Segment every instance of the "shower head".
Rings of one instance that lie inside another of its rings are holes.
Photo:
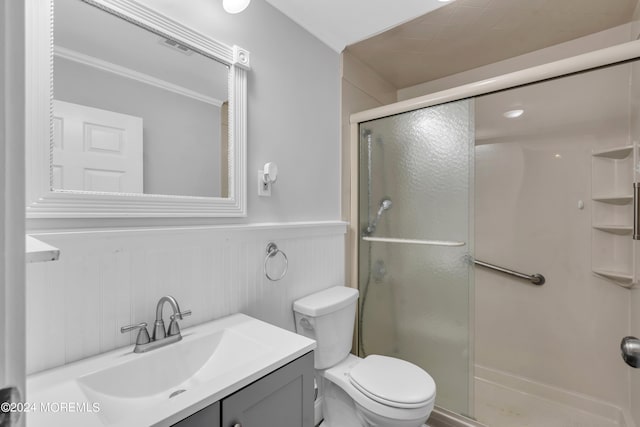
[[[381,200],[380,205],[375,218],[369,225],[366,229],[366,234],[370,235],[375,232],[377,224],[381,217],[384,211],[389,210],[392,206],[392,202],[390,198],[386,197]]]

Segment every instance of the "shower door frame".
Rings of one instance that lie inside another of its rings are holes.
[[[361,123],[403,113],[447,103],[489,94],[589,71],[602,67],[610,66],[640,59],[640,40],[628,42],[513,72],[485,79],[429,94],[356,113],[350,115],[350,134],[349,159],[343,162],[343,167],[348,169],[343,176],[350,176],[349,188],[344,189],[350,192],[349,207],[349,225],[347,235],[348,245],[346,249],[347,270],[347,278],[352,287],[359,288],[359,273],[358,269],[360,232],[359,227],[359,150],[360,140],[359,127]],[[434,410],[434,417],[471,426],[467,417],[453,415],[448,410],[437,407]],[[359,353],[359,331],[356,326],[354,333],[354,350]],[[470,387],[470,408],[472,411],[473,399],[473,391]],[[473,304],[470,304],[469,320],[473,319]],[[471,349],[473,346],[473,334],[470,333]],[[469,364],[473,364],[473,357],[469,357]],[[360,315],[358,306],[358,320]]]

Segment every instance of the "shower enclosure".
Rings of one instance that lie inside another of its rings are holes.
[[[429,372],[437,383],[438,403],[466,415],[471,401],[469,382],[472,367],[469,350],[471,346],[469,326],[473,276],[470,262],[473,246],[472,214],[473,200],[473,164],[474,126],[473,101],[464,100],[367,122],[360,125],[360,222],[362,230],[360,253],[360,272],[361,308],[359,344],[361,354],[382,354],[399,357],[422,366],[430,366]]]
[[[352,118],[358,151],[357,237],[357,277],[360,294],[357,349],[360,355],[381,354],[408,360],[424,368],[435,379],[437,390],[436,406],[493,427],[531,426],[536,427],[633,427],[640,410],[632,403],[640,397],[640,377],[621,362],[619,341],[639,323],[640,296],[634,287],[640,276],[640,253],[632,237],[634,224],[640,223],[632,188],[640,173],[640,72],[636,47],[573,64],[567,62],[503,81],[499,78],[392,108],[356,114]],[[473,265],[479,260],[507,267],[507,272]],[[547,77],[537,82],[536,75]]]

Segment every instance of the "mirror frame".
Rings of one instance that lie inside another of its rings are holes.
[[[51,152],[53,125],[53,0],[26,0],[26,23],[27,31],[26,54],[26,116],[27,120],[26,139],[26,218],[35,218],[202,217],[243,217],[247,216],[246,165],[247,117],[247,72],[250,68],[250,53],[237,46],[229,46],[207,37],[180,23],[133,0],[81,0],[162,36],[173,39],[192,48],[196,51],[229,66],[229,198],[122,193],[124,194],[68,190],[53,190],[51,184]]]

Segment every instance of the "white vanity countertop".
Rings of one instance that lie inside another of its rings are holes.
[[[27,377],[27,422],[29,427],[60,426],[69,427],[136,426],[170,426],[251,383],[314,349],[316,345],[313,340],[242,314],[236,314],[183,330],[183,340],[143,354],[133,353],[133,345]],[[182,389],[186,390],[172,398],[168,397],[171,392]]]

